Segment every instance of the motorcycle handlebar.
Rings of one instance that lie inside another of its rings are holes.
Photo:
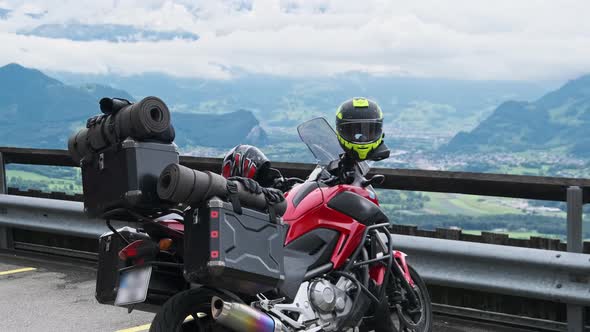
[[[190,205],[201,203],[215,196],[226,198],[230,195],[227,186],[227,182],[231,181],[218,174],[209,171],[203,172],[196,170],[177,164],[169,164],[162,172],[158,180],[157,191],[160,198],[168,201]],[[241,204],[246,207],[258,210],[267,210],[268,204],[266,197],[263,193],[256,194],[249,191],[238,181],[233,181],[237,187],[237,194]],[[283,215],[287,207],[287,202],[284,200],[274,205],[275,211],[277,215]]]

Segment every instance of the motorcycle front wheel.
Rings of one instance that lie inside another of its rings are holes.
[[[220,295],[215,292],[205,288],[193,288],[176,294],[167,301],[153,319],[149,332],[229,332],[230,330],[217,324],[211,316],[211,297]]]
[[[410,266],[408,266],[412,280],[414,281],[414,286],[413,290],[418,300],[419,304],[416,308],[411,308],[405,299],[405,290],[399,285],[399,281],[392,279],[391,278],[386,290],[386,296],[380,308],[376,309],[372,326],[375,332],[432,332],[433,316],[431,300],[426,285],[423,280],[415,270]],[[361,328],[361,332],[369,330]]]

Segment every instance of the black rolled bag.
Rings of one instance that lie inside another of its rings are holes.
[[[256,210],[268,215],[267,221],[277,223],[286,210],[287,204],[281,192],[275,189],[262,187],[252,179],[240,178],[226,179],[218,174],[194,170],[180,165],[178,149],[173,142],[175,136],[167,106],[158,97],[148,97],[134,104],[124,99],[104,98],[100,101],[100,107],[103,114],[88,119],[87,126],[71,136],[68,142],[68,147],[73,160],[81,165],[85,210],[90,216],[104,216],[109,212],[121,208],[149,214],[156,213],[180,205],[196,207],[215,197],[229,201],[237,214],[242,214],[242,207]]]
[[[286,210],[287,204],[281,192],[275,189],[261,187],[254,180],[242,178],[231,178],[227,179],[220,175],[209,171],[205,172],[194,170],[176,163],[172,163],[163,170],[158,180],[157,191],[160,198],[165,201],[181,204],[189,205],[193,207],[201,205],[211,198],[217,197],[229,200],[237,211],[241,210],[241,205],[248,208],[269,213],[270,221],[275,221],[277,216],[282,216]]]
[[[103,114],[89,118],[85,127],[71,136],[68,141],[68,149],[73,160],[77,163],[90,154],[94,153],[121,142],[129,137],[138,141],[148,140],[166,144],[172,143],[175,137],[175,132],[171,122],[170,110],[160,98],[149,96],[136,103],[132,103],[124,99],[112,98],[103,98],[99,103]]]

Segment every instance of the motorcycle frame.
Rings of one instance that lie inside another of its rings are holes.
[[[296,210],[302,209],[305,213],[288,209],[284,217],[289,219],[289,212],[297,217],[286,221],[290,226],[285,242],[285,247],[298,238],[316,229],[323,228],[334,230],[340,233],[338,241],[331,258],[330,262],[306,273],[304,280],[308,280],[315,277],[337,271],[345,274],[347,278],[352,279],[361,285],[361,290],[369,296],[376,304],[380,303],[392,272],[406,291],[409,300],[412,305],[417,304],[418,300],[413,291],[413,282],[403,253],[393,250],[393,244],[391,240],[391,234],[388,229],[390,222],[370,225],[365,225],[351,217],[329,207],[328,202],[338,194],[346,191],[354,193],[378,205],[378,201],[375,195],[371,195],[367,188],[357,185],[340,184],[330,187],[324,187],[320,186],[307,194],[305,198],[297,205]],[[371,292],[367,287],[358,281],[352,272],[356,269],[373,263],[382,263],[385,269],[383,279],[376,295]],[[373,257],[366,260],[358,260],[361,253],[370,238],[374,238],[384,254],[380,257]],[[384,233],[388,240],[385,244],[379,235],[379,231]],[[360,174],[356,173],[357,178],[365,179]],[[288,199],[293,200],[291,192]]]
[[[378,304],[383,297],[389,277],[392,272],[399,279],[401,284],[405,289],[411,304],[416,304],[418,300],[413,291],[414,282],[411,278],[407,264],[405,260],[405,254],[399,251],[393,250],[393,244],[391,240],[391,234],[388,229],[390,223],[382,223],[369,226],[365,229],[363,236],[363,241],[359,245],[342,270],[345,272],[350,272],[355,269],[366,265],[380,262],[384,262],[385,270],[382,283],[377,296],[374,296],[368,289],[362,288],[365,293],[369,292],[370,298]],[[370,232],[374,235],[370,237],[375,239],[381,248],[386,254],[380,257],[371,258],[366,260],[356,261],[361,251],[369,237]],[[382,240],[377,231],[382,231],[389,240],[385,244]]]

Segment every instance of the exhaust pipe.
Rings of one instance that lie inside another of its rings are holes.
[[[281,332],[286,331],[282,323],[277,319],[245,304],[233,302],[227,302],[218,297],[212,297],[212,317],[220,324],[237,332]]]

